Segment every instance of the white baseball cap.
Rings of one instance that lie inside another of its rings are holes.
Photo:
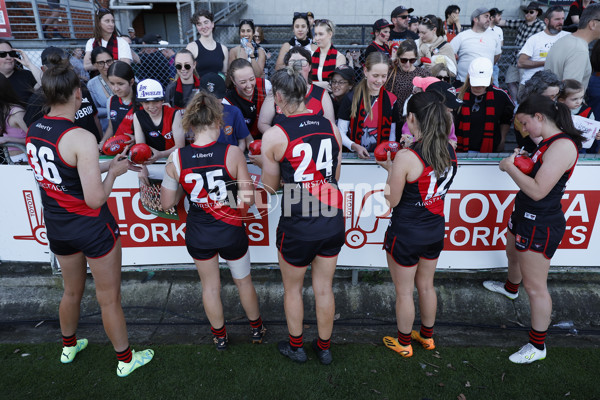
[[[158,81],[151,79],[145,79],[137,84],[137,100],[141,102],[156,101],[164,99],[164,94],[162,86]]]
[[[168,46],[169,44],[169,42],[164,40],[161,40],[158,42],[159,46],[163,46],[164,47],[159,47],[158,50],[163,51],[161,50],[165,50],[165,46]]]
[[[471,86],[479,87],[483,86],[486,87],[490,85],[493,72],[493,64],[488,58],[480,57],[473,60],[470,65],[468,69],[469,81]]]

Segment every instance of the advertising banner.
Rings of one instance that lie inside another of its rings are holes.
[[[11,36],[11,31],[5,0],[0,0],[0,37],[6,38],[10,38]]]
[[[445,199],[446,230],[445,246],[437,268],[464,269],[505,267],[507,263],[505,254],[507,222],[512,210],[517,187],[507,174],[500,171],[496,163],[460,162],[456,178]],[[177,216],[166,218],[160,217],[147,211],[142,204],[137,173],[129,172],[117,179],[108,204],[119,226],[123,248],[123,266],[168,266],[193,263],[185,247],[185,220],[187,204],[185,199],[177,206]],[[386,257],[382,247],[384,236],[391,215],[383,194],[387,174],[382,168],[372,163],[350,162],[346,159],[342,166],[340,185],[343,195],[346,230],[346,243],[337,262],[340,266],[382,268],[386,266]],[[5,184],[5,192],[0,201],[0,216],[3,228],[0,232],[0,261],[42,262],[50,260],[39,192],[31,169],[27,166],[0,166],[0,178]],[[597,178],[600,166],[593,162],[579,162],[569,182],[562,203],[567,223],[567,229],[561,244],[551,263],[556,266],[600,266],[600,246],[594,246],[600,239],[598,224],[598,209],[600,205],[600,182]],[[276,230],[280,214],[280,195],[271,195],[259,187],[257,191],[257,205],[250,208],[246,228],[249,238],[252,263],[277,264],[277,250],[275,244]],[[161,177],[164,164],[156,164],[151,167],[151,176]],[[256,182],[260,182],[260,169],[249,164],[251,175]],[[159,202],[159,192],[157,188],[154,193],[146,194],[146,201]]]

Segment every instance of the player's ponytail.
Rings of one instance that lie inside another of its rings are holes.
[[[407,106],[407,112],[414,115],[420,131],[421,137],[415,145],[421,152],[426,162],[430,164],[438,178],[442,177],[451,165],[451,160],[448,148],[448,138],[452,123],[452,119],[444,104],[444,95],[436,91],[430,92],[421,92],[414,95],[409,99]]]
[[[63,59],[59,54],[55,53],[49,55],[47,61],[48,69],[42,74],[42,89],[46,98],[46,104],[49,106],[68,103],[75,90],[80,87],[80,81],[78,75],[74,70],[68,59]]]
[[[570,136],[580,150],[583,139],[582,133],[574,126],[570,109],[564,103],[558,102],[539,94],[535,93],[530,95],[521,102],[517,110],[516,114],[525,114],[533,117],[537,113],[542,114],[549,120],[555,124],[561,131]]]
[[[185,110],[182,123],[185,132],[191,131],[197,132],[213,125],[214,123],[219,128],[223,126],[223,105],[216,97],[203,90],[192,98]]]

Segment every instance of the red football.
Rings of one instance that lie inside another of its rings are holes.
[[[431,64],[431,59],[428,57],[421,57],[420,62],[423,64]]]
[[[385,141],[376,146],[374,152],[374,156],[377,161],[387,161],[387,152],[389,151],[391,154],[391,161],[395,158],[396,153],[403,148],[401,144],[395,141]]]
[[[151,158],[153,154],[151,148],[147,144],[143,143],[139,143],[132,146],[129,151],[129,159],[136,164],[142,164],[147,161]]]
[[[532,172],[534,165],[534,163],[529,156],[525,155],[519,155],[515,157],[514,162],[515,166],[525,174],[528,175]]]
[[[262,140],[255,140],[249,144],[249,153],[252,155],[259,155],[261,154],[261,150]]]
[[[121,153],[127,145],[126,143],[130,141],[130,137],[125,135],[121,134],[119,135],[113,136],[106,140],[103,146],[102,150],[104,154],[111,156]]]

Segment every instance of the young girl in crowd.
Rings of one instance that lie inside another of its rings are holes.
[[[301,47],[307,50],[310,54],[316,50],[316,46],[312,42],[312,40],[309,36],[309,25],[307,13],[301,13],[295,12],[293,18],[293,25],[294,37],[287,42],[286,42],[281,46],[276,63],[276,70],[283,68],[287,65],[284,60],[285,56],[292,47]],[[309,61],[310,63],[310,56]]]
[[[389,140],[395,140],[395,132],[398,112],[397,108],[396,96],[385,89],[384,84],[387,80],[389,69],[389,59],[384,53],[374,52],[367,57],[364,69],[365,78],[343,99],[339,109],[337,125],[342,135],[342,140],[345,147],[354,152],[361,158],[366,159],[379,143]]]
[[[558,97],[558,101],[564,103],[571,111],[571,115],[576,115],[593,120],[595,120],[595,117],[591,107],[584,102],[585,90],[583,86],[579,81],[571,79],[565,79],[563,82],[563,88]],[[589,153],[593,154],[598,153],[600,146],[600,132],[598,132],[590,148],[586,149],[581,149],[581,153]]]
[[[411,337],[428,350],[433,350],[435,345],[432,337],[437,307],[437,298],[434,286],[434,274],[439,256],[443,248],[445,232],[444,199],[457,171],[456,155],[448,140],[452,119],[444,104],[445,99],[442,94],[435,92],[421,92],[412,96],[407,105],[407,123],[416,141],[411,148],[399,151],[392,163],[390,158],[384,162],[377,162],[388,171],[386,200],[392,211],[391,221],[384,240],[384,248],[387,253],[388,266],[395,286],[398,339],[388,336],[383,338],[384,345],[405,357],[412,357]],[[415,314],[413,295],[415,284],[418,290],[421,319],[421,328],[419,332],[412,330]]]
[[[221,287],[218,255],[226,260],[240,295],[240,301],[250,322],[252,343],[261,343],[266,330],[260,316],[258,299],[251,277],[250,258],[248,250],[248,240],[240,210],[254,203],[254,190],[243,152],[235,146],[218,142],[223,119],[223,107],[215,96],[203,91],[194,97],[185,112],[183,123],[185,130],[194,132],[194,142],[190,145],[174,151],[168,159],[161,190],[161,202],[164,209],[168,209],[177,204],[184,191],[188,197],[190,206],[186,223],[186,246],[195,263],[201,280],[203,305],[210,323],[217,350],[226,350],[228,340],[220,292]],[[232,199],[239,204],[231,204]]]
[[[152,157],[144,164],[152,164],[158,159],[167,157],[176,149],[185,146],[185,137],[182,125],[182,118],[181,113],[174,108],[164,103],[164,96],[161,84],[157,81],[151,79],[147,79],[138,83],[136,100],[141,103],[142,107],[134,112],[134,130],[136,143],[146,143],[152,150]],[[148,169],[144,166],[140,174],[140,179],[147,183]]]
[[[574,170],[582,140],[581,132],[574,128],[570,110],[566,105],[538,94],[531,94],[518,106],[516,117],[538,146],[532,157],[534,163],[533,170],[528,174],[523,173],[514,163],[521,150],[516,149],[512,155],[502,160],[499,165],[500,170],[507,172],[520,189],[515,199],[514,210],[509,220],[506,236],[506,252],[508,260],[508,275],[505,283],[494,281],[484,281],[483,286],[491,291],[502,294],[512,300],[517,299],[519,286],[522,282],[529,299],[531,311],[531,329],[529,333],[529,343],[508,358],[514,363],[527,364],[546,358],[545,338],[551,320],[552,302],[547,286],[547,279],[552,257],[560,244],[566,229],[566,223],[561,204],[561,200],[567,183]]]
[[[123,134],[129,135],[133,139],[134,130],[133,125],[136,86],[134,72],[130,65],[121,61],[117,61],[111,65],[107,73],[109,83],[114,94],[108,99],[106,107],[108,111],[109,121],[108,127],[98,148],[102,149],[104,142],[112,136]]]
[[[256,77],[251,64],[246,59],[237,59],[231,63],[228,72],[229,80],[234,86],[227,90],[224,101],[229,104],[238,107],[241,111],[243,115],[247,126],[251,134],[254,139],[261,139],[262,134],[258,128],[258,118],[264,102],[268,94],[271,90],[271,85],[269,81],[262,78]]]
[[[169,84],[165,91],[165,100],[173,107],[177,109],[185,109],[187,105],[194,95],[200,91],[200,80],[196,71],[196,63],[192,53],[186,49],[182,49],[175,55],[175,67],[177,71],[177,79]]]
[[[373,52],[380,52],[388,56],[392,55],[388,43],[390,36],[390,30],[394,25],[390,23],[385,19],[379,19],[374,23],[373,28],[373,41],[367,48],[364,55],[365,59]]]
[[[255,30],[255,26],[253,21],[249,19],[241,19],[239,26],[239,32],[241,44],[229,50],[229,59],[230,69],[232,61],[239,59],[246,59],[251,65],[256,77],[264,78],[264,72],[266,60],[266,51],[254,41]]]

